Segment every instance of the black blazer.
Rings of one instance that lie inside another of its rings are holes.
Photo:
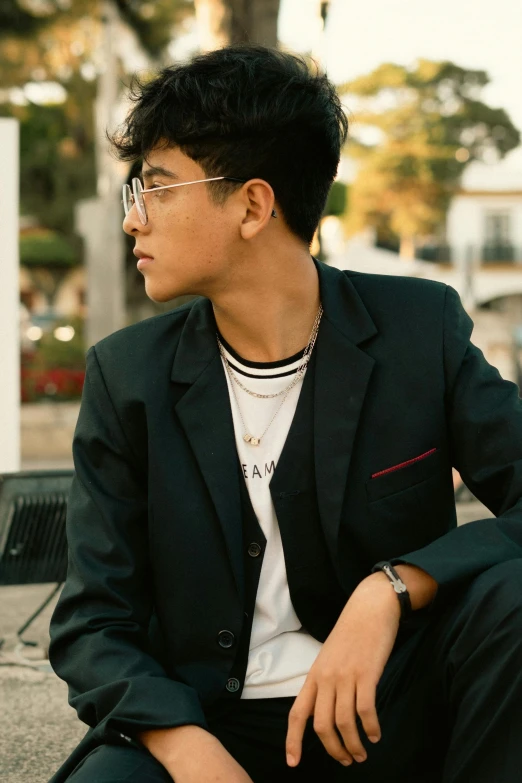
[[[91,729],[52,782],[59,783],[80,759],[101,741],[122,741],[142,729],[193,723],[207,728],[204,710],[222,692],[234,660],[235,648],[222,648],[217,637],[224,628],[239,638],[244,616],[243,549],[236,449],[226,382],[217,346],[212,305],[201,297],[190,304],[116,332],[88,349],[86,381],[73,446],[75,473],[68,506],[67,529],[70,555],[68,577],[51,621],[50,661],[57,674],[69,684],[69,702]],[[445,600],[455,588],[497,563],[522,557],[522,405],[516,385],[503,379],[470,341],[472,323],[453,288],[432,281],[340,271],[316,261],[324,313],[316,346],[314,437],[316,488],[322,528],[338,579],[348,596],[379,559],[418,565],[440,583],[436,603]],[[457,528],[451,466],[456,467],[471,490],[497,516]]]

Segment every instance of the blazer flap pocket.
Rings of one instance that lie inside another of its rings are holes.
[[[367,498],[370,503],[408,488],[425,480],[436,472],[439,464],[440,452],[436,449],[430,453],[408,463],[370,479],[366,483]]]

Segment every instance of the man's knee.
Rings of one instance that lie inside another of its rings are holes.
[[[468,612],[480,615],[481,621],[487,620],[494,625],[503,624],[506,630],[511,627],[515,635],[522,645],[522,558],[504,562],[491,567],[475,578],[464,595],[465,602]]]
[[[509,595],[513,595],[515,602],[522,599],[522,558],[518,558],[503,562],[487,569],[474,580],[474,584],[479,591],[497,590],[501,592],[505,591]]]

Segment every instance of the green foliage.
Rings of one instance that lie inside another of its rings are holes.
[[[20,264],[27,266],[51,266],[70,267],[76,265],[80,260],[77,250],[68,239],[53,232],[22,235],[20,239]]]
[[[371,225],[381,230],[387,222],[391,231],[412,243],[415,237],[436,233],[441,227],[451,198],[458,188],[463,171],[471,161],[483,159],[493,152],[501,158],[520,143],[520,135],[504,109],[493,108],[479,100],[480,90],[490,81],[484,71],[464,69],[450,62],[420,61],[411,69],[395,64],[383,64],[372,72],[341,86],[339,91],[356,103],[353,120],[357,133],[349,142],[349,151],[360,163],[358,174],[352,186],[348,230],[352,232]],[[368,127],[380,140],[370,142],[358,129]]]
[[[77,200],[94,195],[96,190],[92,108],[94,96],[92,84],[80,82],[64,104],[45,106],[30,104],[26,106],[0,107],[0,115],[17,117],[20,122],[20,196],[22,213],[36,216],[41,224],[71,236],[74,228],[74,207]]]
[[[193,11],[193,3],[189,0],[158,0],[146,2],[139,0],[115,0],[121,16],[134,31],[146,52],[153,58],[157,58],[172,40],[174,26],[186,16]]]
[[[35,351],[21,353],[21,390],[23,402],[54,401],[68,401],[80,399],[85,375],[84,320],[78,317],[68,318],[55,321],[50,332],[45,332],[40,340],[35,345]],[[67,342],[57,340],[53,333],[57,326],[73,326],[75,330],[74,338]]]
[[[101,37],[101,24],[103,20],[103,0],[45,0],[44,4],[36,0],[0,0],[0,40],[8,44],[4,49],[4,58],[7,50],[11,56],[15,53],[12,46],[14,40],[29,46],[24,79],[28,80],[27,66],[60,70],[65,62],[74,68],[73,60],[91,61],[96,42],[92,34],[93,28],[97,27],[97,37]],[[112,0],[124,22],[135,32],[142,47],[154,59],[158,59],[172,40],[175,26],[193,12],[193,1],[189,0]],[[76,54],[63,45],[68,32],[73,40],[81,40],[87,28],[91,44],[80,54]],[[54,73],[61,82],[64,77]],[[55,46],[48,46],[52,40]],[[61,51],[56,51],[57,43]],[[5,81],[2,73],[1,81]]]
[[[31,36],[38,32],[49,21],[49,15],[38,15],[15,0],[1,0],[0,5],[0,39],[12,34],[22,37]],[[51,10],[56,10],[56,4],[50,2]]]
[[[86,61],[83,48],[93,28],[94,20],[89,20],[84,37],[74,35],[77,16],[93,7],[93,0],[76,0],[67,17],[61,3],[47,3],[46,26],[37,27],[35,34],[22,39],[20,30],[16,29],[0,40],[0,88],[21,87],[30,81],[50,80],[59,83],[67,93],[65,103],[41,105],[30,102],[20,105],[7,102],[0,106],[0,116],[16,117],[20,123],[20,187],[21,213],[35,216],[40,223],[72,238],[74,229],[74,207],[77,200],[94,195],[96,187],[93,104],[97,85],[82,78],[80,70]],[[26,10],[30,5],[23,3]]]
[[[72,369],[83,369],[85,365],[84,324],[83,319],[76,317],[58,319],[53,325],[53,331],[45,332],[39,342],[31,362],[31,366],[36,369],[49,369],[53,368]],[[55,327],[71,325],[76,330],[73,339],[67,342],[56,339],[53,334]]]
[[[332,183],[323,215],[328,216],[332,215],[336,216],[340,216],[344,214],[346,210],[347,200],[347,185],[337,180]]]
[[[34,215],[41,224],[72,238],[74,233],[74,212],[76,201],[96,195],[95,137],[96,59],[102,35],[101,0],[46,0],[45,4],[35,0],[0,0],[0,88],[7,96],[7,89],[42,81],[56,82],[65,90],[66,98],[63,103],[50,105],[8,103],[0,104],[0,116],[16,117],[21,123],[21,161],[20,184],[22,214]],[[163,47],[172,40],[173,27],[192,6],[185,0],[162,0],[146,3],[129,0],[114,0],[126,22],[133,28],[147,51],[159,57]],[[121,83],[126,80],[121,70]]]

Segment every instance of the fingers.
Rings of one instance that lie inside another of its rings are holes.
[[[360,680],[354,689],[343,688],[338,690],[336,697],[335,722],[343,739],[344,745],[353,758],[358,762],[364,762],[367,758],[367,753],[361,740],[356,721],[357,713],[361,719],[362,725],[367,736],[373,741],[380,739],[380,727],[375,706],[375,698],[376,686],[368,680]]]
[[[356,710],[361,720],[365,732],[369,740],[373,742],[379,741],[381,736],[381,732],[375,704],[376,702],[376,684],[369,680],[362,680],[357,683],[356,702]]]
[[[314,713],[314,729],[330,756],[346,766],[350,765],[353,761],[352,757],[343,745],[336,730],[336,694],[333,683],[330,687],[324,686],[319,690],[316,701]],[[351,712],[353,716],[355,706],[354,691],[353,687],[344,691],[347,705],[346,714],[350,712],[348,705],[351,704]]]
[[[361,742],[356,724],[355,703],[355,692],[354,688],[340,690],[337,694],[335,713],[335,722],[346,748],[349,753],[356,761],[360,762],[366,759],[366,752]]]
[[[338,683],[323,680],[320,687],[311,684],[309,688],[305,686],[295,701],[288,717],[288,731],[286,745],[287,761],[290,766],[296,766],[300,761],[302,749],[302,741],[308,717],[313,714],[314,718],[313,727],[329,755],[344,765],[350,765],[353,761],[362,762],[367,759],[367,753],[360,736],[356,720],[359,715],[363,729],[370,741],[375,742],[381,738],[380,726],[375,705],[376,685],[373,681],[360,679],[357,684],[345,682],[341,688]]]
[[[295,766],[299,763],[301,756],[302,744],[302,740],[308,717],[313,713],[316,694],[316,686],[305,684],[299,694],[296,698],[290,711],[288,717],[288,729],[286,743],[286,747],[287,763],[291,766]]]

